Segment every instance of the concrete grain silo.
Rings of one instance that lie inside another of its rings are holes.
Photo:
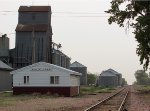
[[[80,85],[87,85],[87,67],[76,61],[70,65],[70,69],[74,71],[78,72],[82,74],[80,77]]]

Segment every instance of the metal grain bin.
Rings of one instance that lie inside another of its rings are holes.
[[[52,56],[52,64],[54,64],[65,68],[69,69],[70,63],[70,58],[63,53],[59,50],[53,49]]]
[[[9,39],[10,38],[6,37],[6,33],[4,36],[3,34],[1,38],[0,36],[0,56],[6,57],[4,56],[9,56]]]
[[[99,86],[106,87],[116,87],[118,83],[117,79],[119,78],[115,75],[107,71],[103,71],[100,75],[99,78],[99,82],[98,80],[99,84],[98,82]]]
[[[118,78],[118,86],[121,86],[122,82],[122,75],[120,74],[116,74]]]
[[[70,69],[74,71],[78,72],[82,74],[80,77],[80,85],[87,85],[87,67],[76,61],[70,65]]]

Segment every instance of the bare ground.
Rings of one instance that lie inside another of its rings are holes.
[[[52,97],[46,98],[39,98],[31,99],[23,101],[17,101],[17,104],[6,106],[0,106],[0,111],[84,111],[85,109],[98,102],[98,100],[101,100],[107,97],[111,93],[98,93],[95,95],[87,95],[76,97],[62,97],[50,98]],[[150,111],[150,93],[142,94],[135,90],[133,86],[131,86],[131,93],[129,97],[128,98],[127,107],[128,111]]]
[[[93,104],[98,102],[98,100],[100,100],[109,95],[109,93],[99,93],[101,94],[93,95],[86,95],[78,97],[64,97],[48,98],[38,98],[25,101],[18,101],[17,104],[11,106],[1,107],[0,106],[0,111],[82,111]]]
[[[128,99],[128,109],[127,107],[128,111],[150,111],[150,93],[145,94],[141,94],[136,90],[135,89],[132,85],[131,88],[131,93],[129,98]]]

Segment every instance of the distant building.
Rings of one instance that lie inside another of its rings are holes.
[[[80,73],[58,66],[48,63],[43,62],[39,62],[22,68],[11,72],[11,73],[13,76],[13,94],[21,94],[26,93],[28,94],[33,93],[35,92],[45,94],[43,93],[57,94],[67,96],[75,96],[79,94],[80,92]]]
[[[98,86],[107,87],[114,87],[121,86],[122,82],[122,75],[114,70],[113,69],[109,69],[105,71],[102,71],[102,72],[97,79],[96,85],[97,84]]]
[[[51,18],[51,7],[49,6],[20,6],[19,11],[18,9],[19,15],[18,24],[16,28],[16,45],[15,43],[13,66],[16,68],[20,68],[40,61],[44,61],[50,63],[52,63],[52,47],[51,49],[52,41],[52,37]]]
[[[10,71],[14,70],[13,69],[1,61],[0,62],[0,91],[5,91],[12,90],[12,75],[10,75]]]
[[[69,69],[70,67],[70,61],[71,59],[66,55],[59,50],[55,49],[53,49],[52,54],[52,64],[53,64]]]
[[[87,67],[76,61],[70,65],[70,69],[74,71],[78,72],[82,74],[80,78],[80,85],[87,85]]]
[[[5,33],[4,36],[3,34],[1,38],[0,36],[0,60],[4,62],[5,63],[9,63],[9,39]]]

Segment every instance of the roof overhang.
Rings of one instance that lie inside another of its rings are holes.
[[[36,31],[41,32],[46,32],[48,29],[48,25],[46,24],[35,24],[31,25],[27,24],[23,25],[24,24],[18,24],[16,28],[16,32],[26,32],[30,31],[30,32],[34,31],[38,32]]]
[[[19,10],[17,11],[20,12],[51,12],[51,7],[49,6],[20,6]]]

